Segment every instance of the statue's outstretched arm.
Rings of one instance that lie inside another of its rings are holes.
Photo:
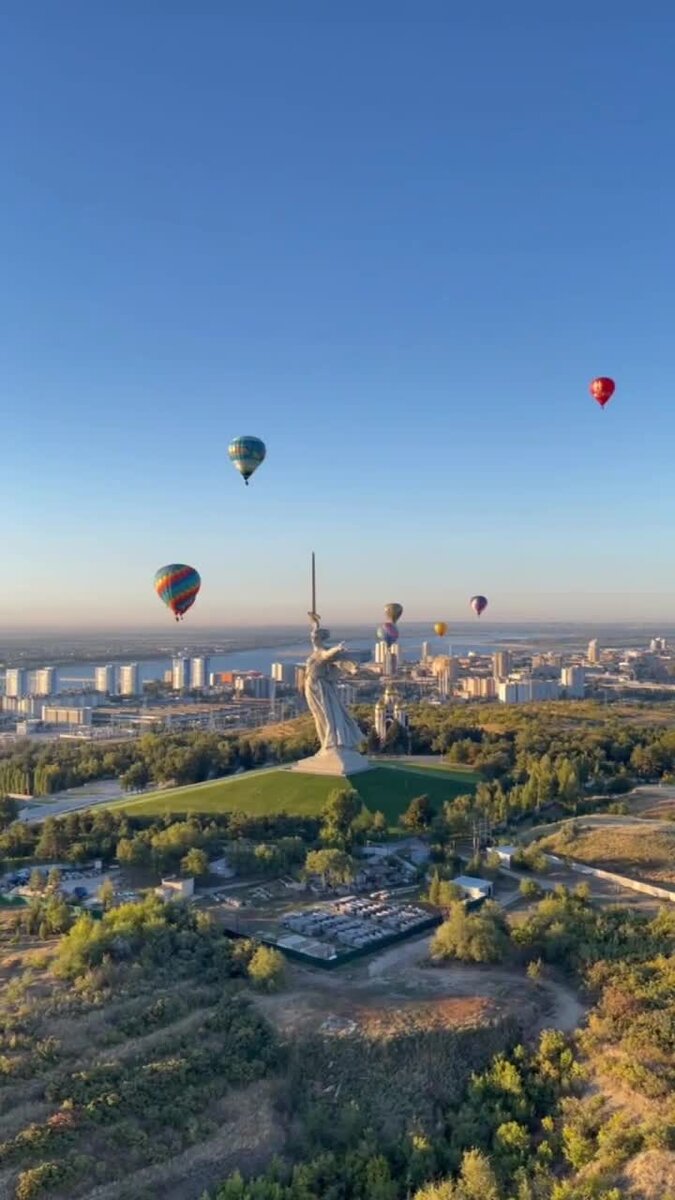
[[[345,643],[340,643],[336,646],[324,651],[325,659],[327,661],[333,660],[341,656],[345,650]]]

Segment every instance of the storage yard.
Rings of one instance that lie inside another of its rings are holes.
[[[284,931],[272,939],[280,949],[327,964],[335,965],[358,952],[378,949],[411,934],[418,934],[438,923],[439,916],[416,904],[390,902],[378,894],[367,897],[348,896],[328,905],[288,913],[281,918],[280,925]]]

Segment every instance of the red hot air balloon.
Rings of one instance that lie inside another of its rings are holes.
[[[610,400],[615,390],[615,383],[610,377],[597,377],[590,383],[590,393],[603,409],[606,404]]]
[[[483,611],[487,608],[488,602],[486,597],[482,595],[475,595],[470,599],[470,604],[478,617],[480,617]]]

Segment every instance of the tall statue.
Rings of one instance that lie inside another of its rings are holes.
[[[339,747],[357,751],[363,739],[363,734],[345,707],[337,689],[339,674],[337,661],[342,660],[343,669],[354,670],[354,664],[345,661],[346,650],[344,642],[328,649],[329,630],[322,628],[317,614],[312,614],[313,625],[310,636],[312,650],[305,664],[304,691],[308,706],[314,719],[322,751]]]
[[[310,639],[312,648],[305,665],[304,693],[315,724],[321,747],[317,754],[296,764],[294,769],[303,772],[337,775],[347,775],[370,769],[370,763],[358,750],[365,737],[344,704],[338,691],[339,667],[352,673],[356,670],[355,664],[349,662],[344,642],[330,648],[326,645],[330,635],[329,630],[322,628],[316,608],[315,570],[314,555],[312,553],[312,610],[308,613],[311,623]]]

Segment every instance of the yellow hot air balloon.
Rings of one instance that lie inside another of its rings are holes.
[[[434,631],[439,637],[443,637],[447,632],[448,627],[446,622],[441,621],[434,623]]]

